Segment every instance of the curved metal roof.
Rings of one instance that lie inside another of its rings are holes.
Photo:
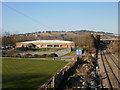
[[[21,43],[75,43],[73,41],[69,41],[57,40],[35,40],[37,41],[32,41],[20,42]]]

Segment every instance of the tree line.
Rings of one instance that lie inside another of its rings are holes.
[[[68,35],[67,33],[65,34],[55,35],[51,36],[53,35],[49,36],[45,35],[47,36],[41,36],[37,37],[34,35],[18,35],[4,36],[0,38],[2,41],[2,46],[6,46],[10,45],[11,46],[16,46],[14,45],[18,42],[21,42],[35,40],[41,39],[46,40],[50,40],[48,39],[54,40],[52,39],[65,40],[74,41],[77,48],[78,47],[84,47],[88,48],[88,49],[97,47],[99,45],[100,41],[100,35],[95,36],[89,33],[85,33],[73,35]]]

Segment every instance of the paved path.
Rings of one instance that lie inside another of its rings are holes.
[[[63,58],[74,58],[76,56],[62,56],[64,57],[60,57]]]

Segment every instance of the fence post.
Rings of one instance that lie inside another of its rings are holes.
[[[52,84],[53,89],[54,88],[54,84],[55,78],[53,75]]]

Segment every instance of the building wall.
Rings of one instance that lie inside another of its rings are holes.
[[[49,48],[51,47],[47,47],[47,45],[52,45],[51,49],[52,48],[54,48],[54,45],[59,45],[59,48],[72,48],[70,47],[74,48],[75,46],[75,44],[73,43],[32,43],[34,44],[39,48]],[[16,43],[16,48],[21,47],[23,46],[21,45],[26,45],[30,43]]]

